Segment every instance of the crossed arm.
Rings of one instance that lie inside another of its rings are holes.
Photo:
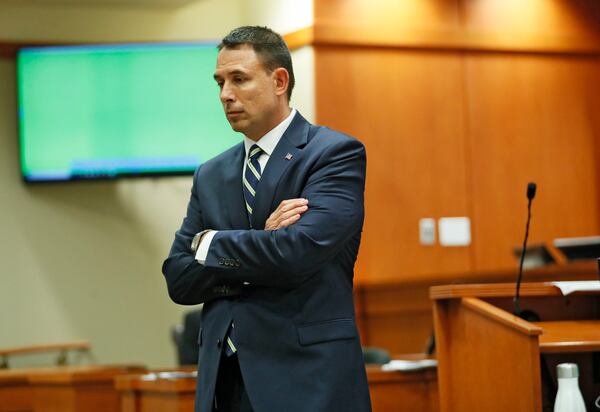
[[[292,225],[299,220],[301,215],[308,210],[308,199],[300,198],[295,199],[290,199],[282,201],[275,211],[271,214],[265,223],[265,227],[264,230],[275,230]]]
[[[277,287],[296,284],[315,273],[345,245],[348,239],[361,230],[363,215],[363,198],[366,160],[363,146],[359,142],[352,140],[330,147],[324,152],[311,173],[302,193],[302,198],[284,200],[270,216],[263,230],[225,230],[217,232],[213,239],[204,265],[200,265],[195,259],[189,247],[192,233],[183,233],[185,227],[200,227],[200,208],[193,189],[186,221],[178,233],[169,258],[164,263],[163,268],[170,296],[175,302],[183,304],[196,304],[219,297],[212,292],[213,286],[225,284],[235,285],[249,282],[254,285]],[[219,261],[225,257],[240,263],[224,267]]]

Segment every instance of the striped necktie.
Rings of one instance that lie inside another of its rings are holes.
[[[252,219],[251,219],[255,202],[256,191],[261,177],[261,169],[258,160],[259,156],[264,152],[258,145],[255,144],[249,149],[243,181],[245,204],[251,223]]]
[[[261,170],[258,158],[263,151],[258,145],[254,144],[250,149],[246,161],[246,167],[243,179],[243,184],[245,203],[249,218],[251,218],[255,201],[256,192],[261,176]],[[235,329],[233,321],[226,335],[225,355],[230,356],[237,352],[234,342],[235,342]]]
[[[234,343],[235,339],[235,330],[233,322],[232,322],[229,329],[225,339],[225,345],[224,349],[226,356],[230,357],[237,352],[237,348],[236,348]]]

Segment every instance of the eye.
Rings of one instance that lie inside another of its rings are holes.
[[[223,88],[223,81],[217,81],[216,83],[220,90],[221,89]]]
[[[233,80],[237,83],[241,83],[246,79],[242,76],[235,76]]]

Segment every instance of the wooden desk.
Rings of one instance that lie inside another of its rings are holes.
[[[476,283],[495,283],[514,282],[517,276],[517,269],[511,270],[459,273],[449,273],[431,274],[427,276],[404,274],[401,278],[376,280],[366,279],[354,284],[354,298],[357,322],[361,336],[362,345],[380,347],[391,353],[424,352],[427,341],[433,330],[433,321],[432,304],[429,293],[430,287],[438,285]],[[526,270],[523,277],[528,281],[543,282],[555,280],[598,280],[596,261],[577,261],[566,264],[558,264],[542,268]]]
[[[432,369],[408,373],[394,372],[384,372],[379,367],[369,366],[367,372],[373,408],[373,412],[434,412],[438,410],[436,370]],[[141,375],[119,376],[116,380],[116,388],[121,392],[121,412],[193,412],[196,383],[195,377],[188,377],[172,379],[161,378],[155,375]]]
[[[5,369],[0,371],[0,412],[28,412],[33,411],[33,392],[28,380],[28,374],[18,369]]]
[[[560,290],[549,283],[524,283],[521,288],[521,308],[535,311],[543,321],[539,322],[528,322],[512,314],[513,304],[514,284],[461,285],[440,286],[431,288],[431,296],[434,301],[434,318],[437,343],[440,408],[443,412],[472,410],[530,412],[541,411],[543,405],[551,408],[555,388],[543,388],[541,367],[548,367],[550,382],[556,382],[555,367],[557,363],[571,361],[580,365],[580,386],[590,409],[593,401],[600,391],[600,386],[593,378],[593,352],[600,352],[600,294],[584,292],[563,296]]]
[[[29,368],[5,370],[0,370],[0,412],[73,412],[77,411],[88,412],[100,411],[105,412],[119,412],[119,402],[118,393],[114,388],[114,379],[117,375],[144,372],[144,368],[137,366],[115,366],[84,365],[44,368]]]
[[[440,409],[438,408],[437,383],[437,374],[435,369],[428,369],[420,371],[410,372],[398,372],[394,371],[386,372],[382,371],[380,367],[368,366],[367,372],[373,412],[436,412]]]
[[[193,411],[196,387],[196,378],[190,370],[178,370],[170,372],[182,372],[188,376],[169,379],[164,377],[164,374],[154,373],[139,375],[126,375],[120,376],[115,379],[115,386],[120,395],[121,412],[178,412]],[[169,371],[162,371],[168,374]]]

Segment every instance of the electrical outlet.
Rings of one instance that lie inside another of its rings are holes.
[[[434,245],[436,242],[436,228],[435,219],[431,218],[423,218],[419,220],[419,237],[421,245]]]

